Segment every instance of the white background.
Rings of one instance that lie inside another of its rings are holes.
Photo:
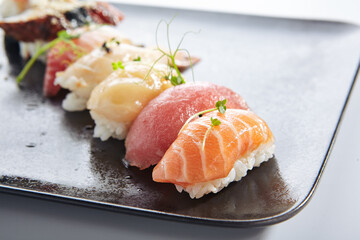
[[[132,4],[163,6],[179,8],[226,12],[233,13],[239,13],[257,15],[293,18],[327,20],[331,20],[355,23],[360,24],[360,0],[153,0],[149,1],[145,0],[112,0],[112,2],[118,2]]]

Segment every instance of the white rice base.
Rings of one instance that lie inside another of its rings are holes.
[[[69,93],[63,101],[62,103],[62,107],[67,111],[82,111],[86,109],[87,103],[88,100],[91,93],[91,88],[86,87],[87,85],[86,81],[84,79],[75,77],[76,76],[70,76],[72,77],[66,79],[62,77],[61,73],[56,75],[55,84],[59,85],[63,88],[70,90],[74,92]],[[79,86],[83,86],[84,87],[79,87]]]
[[[191,198],[195,198],[197,199],[211,192],[216,193],[228,186],[231,182],[235,181],[239,181],[242,177],[246,176],[248,170],[252,170],[254,167],[258,167],[262,163],[268,160],[273,157],[275,150],[275,145],[273,141],[269,143],[260,145],[257,149],[243,157],[237,160],[234,165],[227,177],[222,178],[213,180],[208,182],[202,182],[187,186],[184,189],[182,186],[176,185],[176,189],[180,192],[184,191],[188,192]]]
[[[96,125],[94,129],[94,133],[93,136],[99,138],[103,141],[105,141],[111,137],[121,140],[125,139],[126,136],[128,132],[130,125],[131,124],[126,122],[122,123],[116,122],[115,121],[111,121],[105,118],[99,114],[93,111],[90,111],[90,113],[95,122]]]
[[[85,98],[79,97],[77,94],[73,93],[68,93],[62,103],[62,107],[67,111],[82,111],[86,109],[87,99]]]

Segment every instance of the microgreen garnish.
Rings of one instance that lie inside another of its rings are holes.
[[[119,62],[114,62],[112,63],[113,69],[114,70],[120,69],[124,69],[124,65],[123,64],[121,61],[117,61]]]
[[[57,38],[51,41],[40,48],[36,51],[36,52],[26,64],[20,73],[17,77],[16,80],[18,84],[21,82],[28,72],[32,66],[38,58],[39,57],[60,42],[65,42],[74,48],[78,47],[70,40],[74,39],[79,38],[80,35],[73,35],[69,34],[66,30],[62,30],[57,33]]]
[[[216,105],[216,109],[221,113],[224,114],[226,110],[227,107],[225,105],[227,101],[225,98],[224,100],[216,102],[215,107]]]
[[[204,136],[202,144],[202,151],[204,151],[205,145],[206,140],[207,136],[212,128],[215,126],[219,126],[221,123],[221,121],[216,118],[212,118],[211,116],[211,125],[207,130]]]
[[[145,79],[147,78],[156,63],[161,60],[165,56],[169,58],[169,61],[174,69],[175,69],[176,73],[177,76],[172,75],[168,76],[165,76],[165,78],[170,80],[172,84],[173,85],[175,86],[186,83],[177,65],[176,64],[175,57],[178,52],[182,51],[187,53],[190,62],[193,80],[194,78],[194,74],[192,61],[191,56],[188,50],[186,49],[181,49],[180,47],[186,35],[190,33],[195,33],[191,31],[187,32],[186,31],[183,35],[174,52],[173,50],[172,50],[170,42],[170,25],[174,19],[175,15],[169,22],[162,20],[159,22],[156,29],[155,38],[157,48],[155,48],[163,54],[156,60],[154,62],[149,71],[145,77]],[[168,47],[168,51],[166,51],[160,48],[158,41],[158,31],[161,24],[161,23],[165,23],[166,27],[167,41]]]
[[[133,59],[133,61],[141,61],[141,57],[139,55],[138,57]]]
[[[110,40],[110,42],[114,42],[118,45],[120,45],[120,41],[118,40],[114,37]]]
[[[178,85],[183,84],[185,83],[184,79],[180,76],[171,76],[170,80],[173,86],[177,86]]]
[[[180,130],[178,134],[180,134],[180,133],[190,121],[197,117],[206,113],[212,112],[218,110],[220,113],[224,114],[226,110],[226,106],[224,105],[228,102],[227,101],[226,99],[218,101],[217,101],[215,105],[215,108],[205,110],[197,113],[193,115],[188,119]],[[217,126],[216,124],[215,126]]]

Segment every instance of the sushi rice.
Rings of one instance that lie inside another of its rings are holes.
[[[260,145],[257,149],[250,153],[242,157],[235,162],[234,166],[226,177],[217,179],[211,181],[198,183],[184,187],[179,185],[175,185],[177,190],[180,192],[184,191],[188,192],[191,198],[195,198],[197,199],[211,192],[216,193],[226,187],[232,182],[241,180],[241,178],[247,175],[247,171],[253,169],[253,167],[259,167],[261,163],[267,161],[274,156],[275,149],[275,145],[273,141]]]
[[[121,140],[125,139],[126,136],[128,132],[128,130],[131,124],[131,122],[117,122],[109,120],[100,115],[93,111],[90,111],[91,117],[92,117],[96,124],[93,136],[100,138],[103,142],[111,137]]]
[[[87,84],[84,79],[80,79],[75,76],[71,76],[70,78],[66,79],[65,79],[60,75],[62,74],[58,74],[56,80],[55,79],[55,84],[60,84],[61,86],[65,86],[65,84],[68,89],[77,89],[77,91],[68,93],[62,103],[62,107],[67,111],[81,111],[85,109],[86,109],[86,104],[88,100],[88,96],[91,94],[92,88],[82,87],[81,89],[81,86],[86,86]]]

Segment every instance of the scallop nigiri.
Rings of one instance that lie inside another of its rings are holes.
[[[103,141],[113,137],[121,140],[125,138],[129,128],[133,121],[148,102],[166,89],[172,86],[170,81],[166,78],[171,72],[170,66],[162,64],[157,64],[152,67],[146,64],[139,62],[132,62],[125,65],[124,69],[120,69],[114,72],[105,80],[95,87],[88,102],[87,106],[93,119],[95,120],[96,125],[94,131],[94,137],[100,137]]]
[[[213,107],[215,102],[223,99],[227,99],[227,104],[229,108],[244,109],[248,109],[246,102],[242,97],[227,87],[207,82],[196,82],[183,84],[174,88],[168,89],[150,102],[141,112],[134,122],[130,129],[125,143],[126,149],[126,154],[125,158],[131,166],[135,166],[141,169],[147,168],[158,163],[177,136],[181,128],[189,117],[196,113]]]
[[[114,28],[107,26],[88,26],[76,30],[71,32],[71,34],[75,35],[79,34],[79,38],[76,38],[71,41],[76,45],[76,49],[68,44],[69,43],[60,42],[50,49],[47,55],[46,69],[44,78],[43,91],[44,95],[48,97],[55,96],[61,88],[59,85],[55,85],[54,83],[57,72],[64,71],[67,67],[78,59],[82,56],[88,53],[92,50],[96,48],[101,46],[104,42],[114,38],[122,43],[126,43],[130,44],[132,42],[121,33]]]
[[[158,164],[153,170],[153,180],[157,182],[168,183],[174,183],[179,193],[183,190],[189,193],[191,198],[199,198],[211,192],[216,193],[223,189],[231,182],[238,181],[247,174],[247,171],[259,165],[273,156],[275,149],[273,134],[266,123],[251,111],[229,109],[223,114],[217,112],[213,112],[205,114],[201,117],[189,123],[180,133],[178,137],[172,144]],[[221,124],[217,126],[212,126],[212,119],[220,120]]]
[[[94,87],[108,77],[113,71],[112,63],[120,61],[123,63],[139,60],[145,64],[152,65],[163,53],[151,48],[144,48],[122,43],[118,44],[113,42],[105,47],[95,49],[90,53],[84,56],[66,69],[65,71],[58,74],[55,82],[62,87],[71,91],[65,99],[62,106],[66,111],[80,111],[86,109],[86,103]],[[181,53],[179,53],[175,57],[183,62],[185,56]],[[158,63],[168,64],[168,58],[162,58]]]

